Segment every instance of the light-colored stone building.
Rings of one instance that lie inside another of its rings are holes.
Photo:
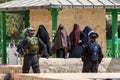
[[[56,25],[63,24],[67,27],[66,28],[68,33],[70,33],[71,32],[73,28],[73,24],[76,23],[77,23],[81,26],[80,27],[82,31],[83,29],[86,25],[90,25],[92,28],[94,30],[99,34],[98,43],[100,43],[101,46],[104,54],[106,53],[106,32],[105,28],[106,24],[105,17],[106,13],[105,9],[61,9],[63,10],[59,11],[58,18],[58,24]],[[30,26],[35,28],[36,32],[40,24],[44,24],[46,28],[49,33],[51,41],[52,41],[52,19],[51,12],[46,9],[33,9],[35,10],[30,10]]]

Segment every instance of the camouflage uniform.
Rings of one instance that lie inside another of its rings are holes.
[[[31,66],[32,66],[33,72],[36,73],[40,73],[39,62],[39,57],[36,55],[40,55],[41,52],[44,48],[44,43],[40,40],[42,39],[38,39],[39,47],[38,51],[32,52],[31,51],[31,50],[26,48],[28,43],[28,38],[31,39],[35,36],[32,35],[34,34],[34,30],[32,28],[29,28],[25,29],[25,31],[26,35],[27,33],[27,38],[25,38],[19,43],[17,51],[24,57],[22,71],[24,73],[29,73],[30,67]],[[29,46],[32,48],[33,48],[33,46]]]

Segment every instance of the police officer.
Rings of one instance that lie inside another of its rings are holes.
[[[98,72],[98,67],[103,57],[102,51],[101,50],[101,46],[100,48],[99,44],[96,43],[96,39],[98,38],[98,34],[96,32],[92,31],[91,30],[88,34],[88,35],[90,39],[90,43],[88,43],[85,49],[86,51],[87,52],[82,54],[83,68],[82,72],[84,73],[85,72]]]
[[[39,63],[39,59],[41,55],[40,52],[41,54],[41,52],[44,48],[44,43],[40,40],[42,39],[35,38],[34,38],[34,36],[34,32],[35,32],[33,28],[27,28],[23,31],[25,32],[27,37],[25,38],[19,43],[17,51],[22,55],[24,59],[23,62],[22,72],[25,73],[29,73],[30,67],[31,66],[32,66],[33,72],[36,73],[40,73]],[[30,44],[31,42],[35,41],[35,40],[36,39],[37,41],[35,42],[39,44],[31,45]],[[34,40],[32,41],[29,40],[32,40],[33,39],[33,37],[34,39]]]

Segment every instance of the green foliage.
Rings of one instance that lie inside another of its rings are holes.
[[[12,40],[17,41],[22,38],[23,38],[24,35],[22,35],[23,25],[23,16],[18,14],[6,14],[6,35],[7,43],[8,45],[8,41],[9,42]],[[0,41],[1,39],[1,24],[0,26]],[[1,55],[1,42],[0,44],[0,57]],[[0,17],[0,25],[1,23],[1,15]],[[6,46],[7,46],[7,45],[6,45]]]
[[[106,37],[107,39],[111,39],[112,37],[112,19],[111,15],[108,15],[108,18],[106,18]]]
[[[108,39],[112,39],[112,16],[110,15],[108,15],[108,18],[106,20],[106,38]],[[118,36],[120,39],[120,21],[118,21]]]
[[[10,0],[0,0],[0,3],[5,3],[3,2],[12,1]]]
[[[24,36],[20,35],[22,34],[23,26],[23,16],[18,14],[7,14],[6,21],[6,31],[7,37],[6,35],[7,40],[14,40],[12,39],[16,40],[20,39]]]
[[[23,16],[22,15],[14,14],[6,14],[6,35],[7,33],[6,39],[10,41],[11,40],[16,40],[14,41],[18,40],[23,37],[22,33],[23,27]],[[0,3],[5,3],[3,2],[12,1],[10,0],[0,0]],[[1,56],[1,48],[2,50],[1,45],[1,41],[0,44],[0,58]],[[0,41],[1,39],[1,24],[0,26]],[[0,25],[1,23],[1,15],[0,17]],[[7,43],[8,45],[8,42]]]

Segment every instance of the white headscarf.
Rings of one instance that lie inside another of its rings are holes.
[[[16,48],[15,43],[9,43],[7,50],[8,56],[8,61],[9,65],[17,65],[18,63],[18,52],[15,50],[17,50],[17,46]],[[13,47],[11,49],[10,45],[13,44]]]

